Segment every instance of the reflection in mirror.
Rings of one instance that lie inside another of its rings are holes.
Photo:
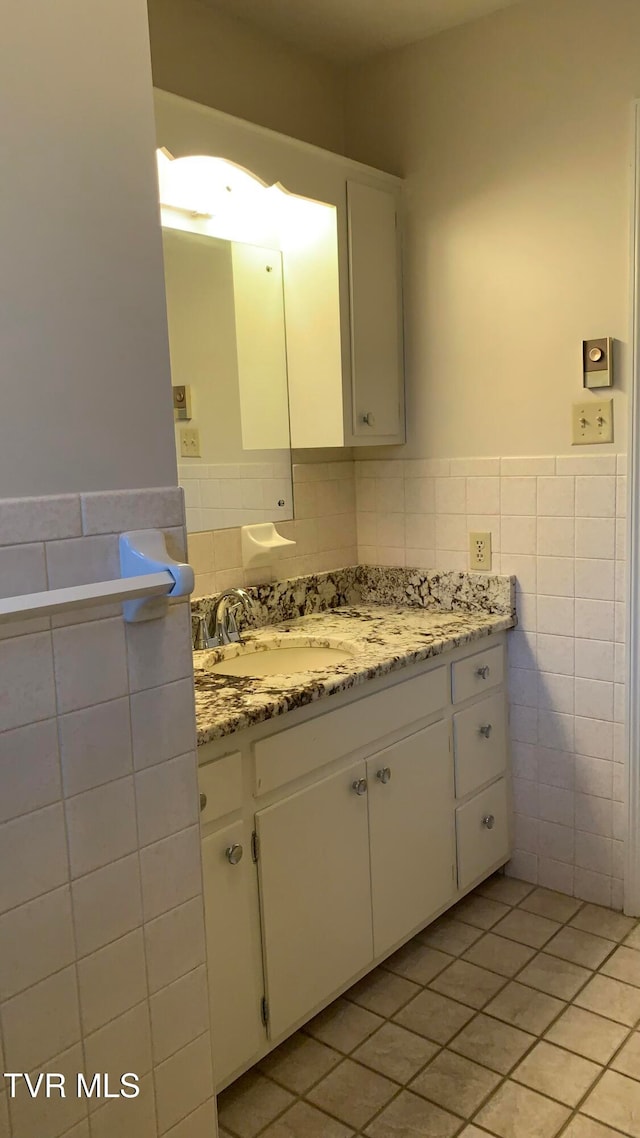
[[[181,484],[185,490],[188,529],[192,532],[292,518],[288,407],[281,256],[280,252],[165,227],[163,234],[165,275],[172,383],[187,388],[189,420],[176,421],[176,442]]]
[[[216,159],[186,159],[170,163],[173,182],[167,186],[166,173],[169,163],[159,157],[166,293],[172,384],[185,390],[176,419],[176,443],[180,484],[185,488],[188,531],[211,530],[269,521],[283,521],[293,518],[282,253],[273,238],[252,211],[248,228],[258,243],[212,236],[212,229],[234,237],[241,224],[237,196],[230,211],[219,171],[238,177],[244,213],[254,192],[269,193],[250,175]],[[221,219],[208,212],[213,201]],[[176,204],[186,192],[186,205]],[[183,180],[175,186],[178,169]]]

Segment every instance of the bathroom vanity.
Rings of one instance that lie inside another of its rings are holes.
[[[418,588],[408,585],[410,571],[391,571],[396,581],[380,604],[381,569],[375,588],[368,591],[353,569],[354,579],[331,602],[349,601],[250,632],[246,647],[195,654],[204,880],[216,1078],[220,1090],[508,859],[510,848],[505,633],[514,623],[510,578],[483,578],[498,583],[493,590],[463,574],[421,574]],[[271,651],[306,647],[335,648],[341,663],[290,675],[226,676],[210,671],[229,655],[254,656],[257,670]],[[292,611],[278,599],[273,616]]]

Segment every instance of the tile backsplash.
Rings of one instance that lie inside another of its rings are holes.
[[[184,491],[187,528],[190,533],[235,527],[267,521],[290,520],[293,515],[293,499],[291,466],[288,455],[283,458],[270,462],[233,464],[229,463],[210,464],[193,461],[178,466],[179,482]]]
[[[75,1085],[76,1072],[109,1072],[113,1090],[124,1070],[139,1074],[141,1091],[138,1099],[91,1102],[70,1095],[65,1099],[30,1098],[24,1087],[9,1101],[4,1080],[0,1095],[0,1134],[18,1138],[112,1138],[115,1133],[196,1138],[213,1133],[213,1098],[201,878],[189,605],[176,603],[165,620],[125,626],[120,606],[108,605],[0,626],[0,1059],[4,1071],[52,1071],[66,1074]],[[119,576],[117,533],[128,528],[161,527],[178,557],[185,553],[182,492],[174,488],[0,502],[0,592],[5,596]]]
[[[256,570],[243,570],[239,527],[189,534],[189,556],[196,575],[195,597],[204,596],[232,586],[249,585],[357,564],[357,547],[355,500],[355,465],[353,461],[294,464],[293,471],[295,520],[278,524],[278,532],[296,542],[295,547],[287,547],[270,566]]]

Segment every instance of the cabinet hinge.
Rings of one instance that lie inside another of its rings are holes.
[[[269,1007],[268,1002],[265,996],[263,996],[261,1002],[261,1019],[264,1026],[267,1027],[269,1020]]]
[[[258,835],[256,831],[253,831],[251,838],[251,849],[252,859],[254,863],[258,863],[260,852],[260,840]]]

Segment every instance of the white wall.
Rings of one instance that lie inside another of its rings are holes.
[[[154,136],[146,9],[142,0],[59,0],[54,4],[4,0],[0,44],[0,162],[2,169],[2,211],[0,215],[0,332],[3,406],[0,416],[0,494],[4,497],[174,484],[176,477],[154,153]]]
[[[630,103],[640,95],[640,7],[635,0],[527,0],[503,11],[351,69],[347,81],[346,130],[349,155],[407,177],[406,303],[409,447],[403,454],[418,457],[566,454],[570,447],[570,404],[581,397],[580,340],[608,334],[621,341],[615,411],[615,443],[612,450],[626,447],[624,379],[628,336]]]
[[[319,58],[302,52],[194,0],[148,0],[154,84],[160,88],[303,140],[340,152],[343,146],[343,74],[341,69]]]

